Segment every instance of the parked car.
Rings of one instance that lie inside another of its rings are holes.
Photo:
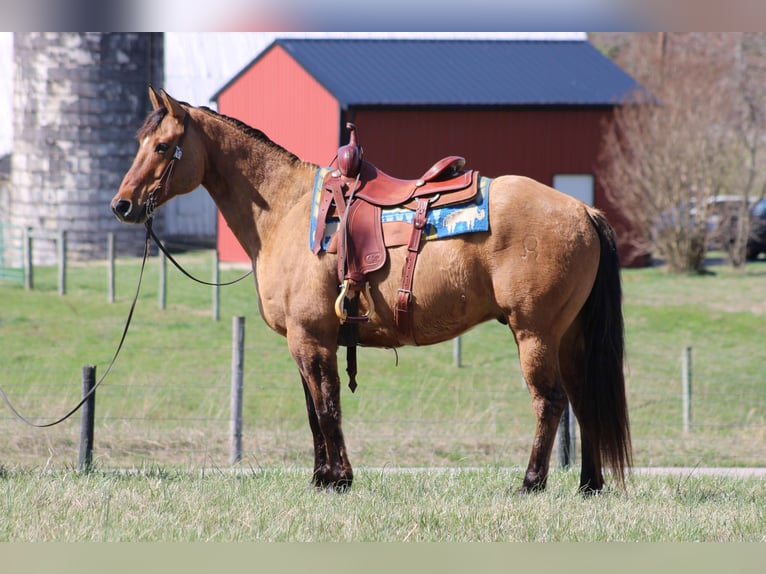
[[[707,199],[706,220],[707,248],[729,252],[735,241],[739,217],[743,200],[742,196],[732,195],[719,195]],[[761,253],[766,253],[766,197],[751,204],[750,211],[751,215],[749,232],[746,245],[746,260],[751,261],[757,259]],[[691,202],[666,211],[656,218],[652,230],[655,239],[665,232],[672,232],[677,225],[694,226],[697,214],[697,208],[695,203],[692,199]]]
[[[743,199],[739,196],[722,195],[710,198],[708,208],[709,216],[708,220],[709,248],[728,251],[730,245],[734,243],[734,238],[737,231],[737,223]],[[752,204],[750,208],[751,219],[746,248],[746,260],[755,260],[762,252],[766,252],[766,197]]]
[[[746,249],[746,258],[751,261],[757,259],[760,253],[766,253],[766,198],[764,198],[754,204],[751,210],[751,224]]]

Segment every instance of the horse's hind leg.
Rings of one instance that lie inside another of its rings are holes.
[[[575,415],[579,423],[581,447],[581,460],[580,491],[585,494],[591,494],[601,490],[604,483],[600,453],[594,447],[588,435],[590,429],[583,422],[581,405],[584,400],[586,377],[584,358],[584,343],[577,324],[562,340],[560,355],[560,362],[564,384]]]
[[[552,344],[535,335],[517,333],[517,338],[521,368],[529,389],[537,422],[529,461],[522,484],[518,492],[523,493],[544,489],[546,485],[551,454],[559,421],[566,403],[566,396],[562,383],[558,359],[558,349]]]
[[[580,482],[580,492],[587,495],[599,493],[603,489],[604,482],[602,470],[600,453],[594,452],[594,447],[589,439],[587,435],[587,430],[580,424],[581,440],[581,450],[582,456]]]

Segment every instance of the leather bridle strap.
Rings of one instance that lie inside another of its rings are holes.
[[[183,123],[183,131],[178,141],[173,155],[163,171],[156,187],[151,193],[147,203],[147,219],[146,224],[147,236],[154,240],[160,250],[173,264],[179,271],[192,280],[203,285],[214,286],[224,286],[231,285],[240,281],[252,274],[252,269],[248,272],[240,277],[232,281],[220,283],[209,282],[196,278],[184,269],[173,257],[166,248],[162,241],[156,235],[152,228],[151,224],[156,202],[157,193],[164,189],[168,189],[170,185],[174,171],[176,162],[180,160],[183,155],[182,144],[188,128],[190,114],[187,111]]]
[[[164,189],[169,189],[171,183],[176,161],[180,160],[183,155],[182,144],[188,128],[190,114],[187,111],[183,121],[183,131],[177,143],[172,157],[164,169],[156,186],[149,195],[146,206],[147,213],[147,217],[151,218],[156,208],[158,194]]]

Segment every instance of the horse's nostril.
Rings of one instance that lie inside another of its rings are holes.
[[[132,208],[132,201],[124,199],[120,199],[112,205],[112,209],[115,214],[116,215],[121,218],[125,218],[130,212]]]

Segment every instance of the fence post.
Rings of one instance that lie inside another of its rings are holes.
[[[220,292],[219,279],[220,275],[219,270],[219,256],[217,248],[213,251],[212,290],[212,317],[214,321],[218,321],[220,318]]]
[[[78,462],[78,471],[89,471],[92,467],[92,458],[94,439],[95,399],[95,390],[91,394],[96,382],[96,366],[82,366],[82,392],[84,397],[91,393],[87,399],[82,408],[82,412],[79,455]]]
[[[107,235],[107,267],[108,271],[107,286],[108,291],[107,296],[108,303],[115,303],[115,236],[113,232],[109,232]]]
[[[574,463],[576,448],[576,418],[572,410],[571,406],[568,402],[562,414],[559,424],[557,434],[557,459],[559,468],[567,468]]]
[[[64,230],[60,230],[56,241],[57,245],[58,271],[58,291],[59,295],[65,295],[66,291],[67,245],[67,232]]]
[[[691,429],[692,417],[692,347],[686,347],[682,353],[681,359],[682,365],[682,400],[683,422],[683,431],[688,433]]]
[[[461,336],[456,336],[453,341],[453,365],[458,368],[462,366],[462,343]]]
[[[231,385],[231,411],[230,426],[231,438],[230,461],[232,465],[241,461],[242,455],[242,408],[243,386],[245,318],[240,316],[234,316],[232,324],[232,362]]]
[[[30,227],[25,227],[23,234],[23,248],[24,270],[24,279],[25,289],[29,290],[33,289],[33,268],[32,235]]]

